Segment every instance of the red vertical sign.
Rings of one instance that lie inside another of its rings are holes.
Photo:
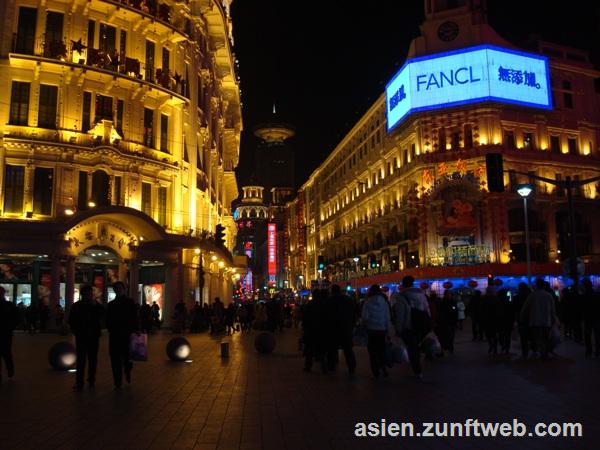
[[[268,277],[268,285],[276,285],[277,265],[276,230],[276,223],[269,223],[267,228],[268,232]]]

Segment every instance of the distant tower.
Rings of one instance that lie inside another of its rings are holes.
[[[295,131],[292,126],[276,121],[276,108],[273,104],[273,117],[272,122],[258,125],[254,130],[254,134],[260,141],[255,153],[255,165],[254,174],[256,179],[261,185],[265,187],[266,192],[270,192],[272,188],[290,187],[294,187],[295,182],[294,155],[292,148],[286,141],[295,135]]]

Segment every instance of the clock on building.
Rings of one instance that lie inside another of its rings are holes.
[[[438,36],[440,40],[447,42],[454,40],[457,36],[459,32],[459,26],[455,22],[447,21],[443,23],[438,27]]]

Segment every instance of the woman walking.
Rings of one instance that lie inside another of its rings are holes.
[[[387,332],[390,321],[390,307],[385,296],[381,291],[379,285],[372,285],[368,292],[367,297],[362,310],[362,321],[368,333],[368,350],[372,372],[375,378],[378,378],[381,371],[386,378],[388,375],[385,365],[385,349]]]

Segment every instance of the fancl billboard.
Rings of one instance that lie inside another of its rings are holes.
[[[387,128],[389,132],[396,126],[410,113],[450,107],[485,101],[491,101],[514,104],[545,109],[552,109],[552,101],[548,62],[544,56],[491,46],[478,46],[408,60],[386,87]]]

